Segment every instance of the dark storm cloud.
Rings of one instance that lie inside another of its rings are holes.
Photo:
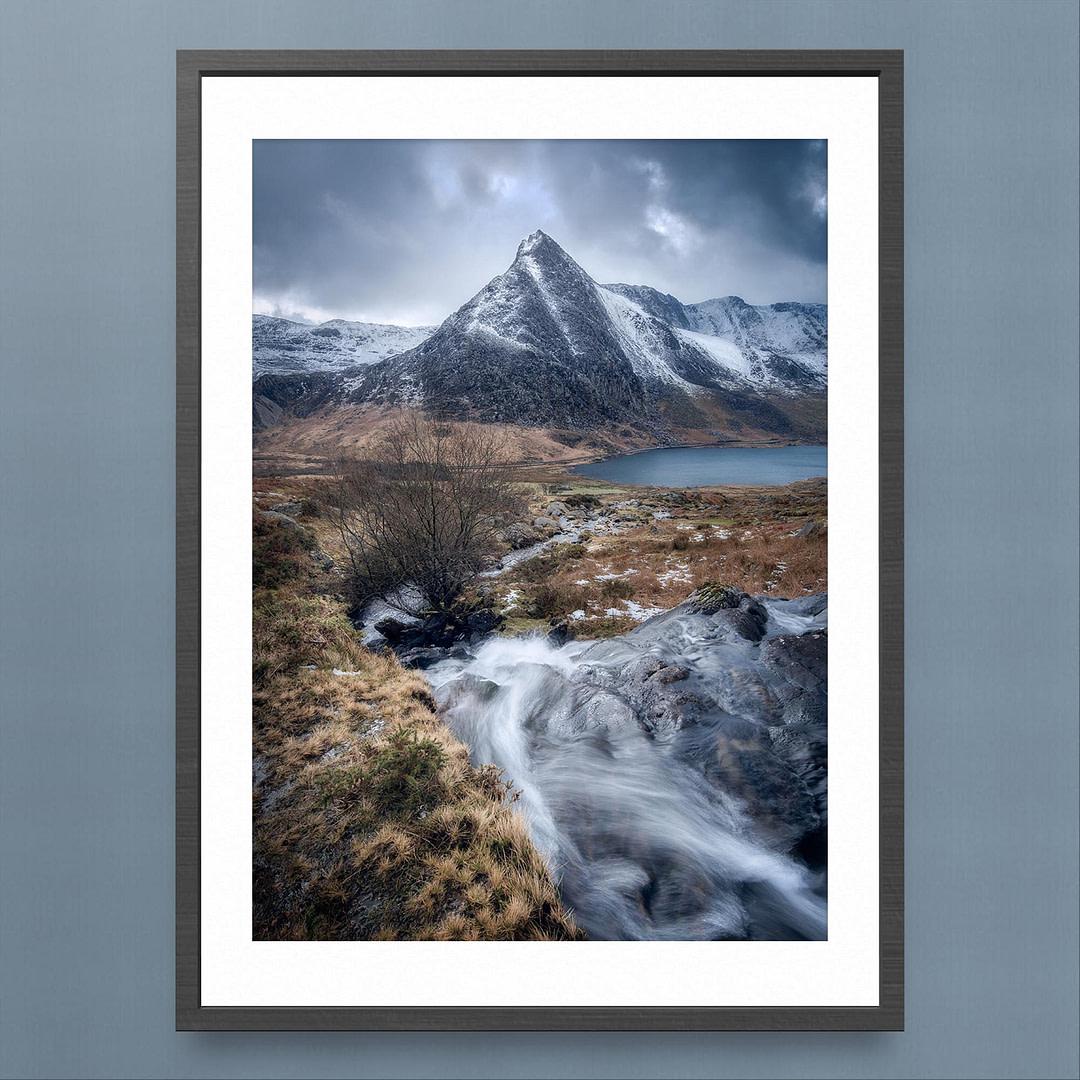
[[[690,302],[734,293],[753,303],[825,300],[827,243],[826,144],[806,141],[256,141],[253,155],[254,310],[318,320],[335,317],[417,324],[439,322],[511,263],[520,239],[539,228],[551,234],[596,280],[648,284]]]

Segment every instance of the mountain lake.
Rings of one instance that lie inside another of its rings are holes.
[[[721,485],[784,485],[798,481],[827,476],[827,446],[736,447],[706,446],[702,447],[665,447],[624,455],[574,467],[570,471],[575,474],[618,484],[681,487]]]

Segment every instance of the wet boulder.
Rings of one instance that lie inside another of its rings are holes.
[[[462,617],[462,623],[470,635],[480,634],[485,635],[492,633],[505,622],[505,618],[489,608],[479,608],[468,613]]]
[[[701,638],[709,641],[760,642],[765,634],[768,622],[768,612],[758,600],[731,586],[710,584],[700,587],[685,601],[674,608],[649,619],[627,635],[627,639],[640,647],[661,647],[678,651],[688,638]]]
[[[420,621],[407,622],[391,617],[385,618],[374,624],[374,629],[385,638],[400,656],[411,650],[448,650],[456,644],[467,640],[474,645],[496,630],[504,622],[504,618],[489,608],[478,608],[470,611],[460,612],[438,612],[430,613]]]
[[[597,736],[606,736],[617,729],[625,727],[638,728],[639,719],[634,709],[618,694],[579,685],[569,687],[559,696],[554,698],[545,710],[545,731],[560,738],[574,737],[586,734]]]
[[[806,691],[817,691],[825,686],[827,678],[827,630],[821,629],[798,635],[778,635],[762,645],[762,660],[770,669],[779,674],[788,682]]]
[[[814,796],[805,783],[789,764],[776,754],[767,740],[734,739],[721,735],[716,739],[716,758],[707,764],[706,773],[720,788],[739,799],[753,818],[759,835],[766,836],[779,850],[789,850],[805,836],[819,828],[821,821]]]
[[[685,610],[695,614],[711,615],[721,610],[736,610],[749,595],[735,587],[716,582],[707,582],[695,589],[683,604]]]
[[[773,728],[768,731],[773,753],[785,763],[806,787],[814,799],[815,810],[823,826],[827,820],[827,731],[823,726],[815,724],[799,724]]]
[[[468,655],[467,650],[461,646],[448,650],[444,648],[420,646],[402,650],[397,655],[398,660],[404,667],[424,670],[448,658],[465,659]]]
[[[713,704],[688,684],[689,669],[645,652],[618,666],[599,664],[582,666],[581,673],[592,684],[616,694],[632,708],[644,728],[659,738],[666,739],[708,713]]]
[[[775,694],[781,709],[783,723],[827,724],[827,629],[818,629],[799,635],[778,635],[762,643],[760,657],[763,666],[773,678]]]
[[[415,624],[403,621],[394,617],[386,617],[374,623],[374,630],[392,644],[399,642],[406,631],[414,628]]]
[[[768,620],[768,613],[760,602],[737,588],[720,583],[710,582],[698,587],[681,606],[687,613],[711,616],[716,624],[750,641],[759,642],[764,636]]]

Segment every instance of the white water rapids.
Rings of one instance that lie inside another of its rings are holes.
[[[515,787],[535,845],[546,855],[564,901],[591,939],[822,939],[827,935],[823,857],[813,870],[793,853],[800,825],[783,830],[799,813],[819,823],[804,785],[796,811],[783,783],[802,784],[774,755],[775,734],[814,733],[823,725],[792,720],[777,703],[789,688],[761,658],[763,646],[779,635],[800,635],[824,629],[826,614],[804,614],[800,603],[768,600],[765,642],[749,641],[707,616],[673,610],[620,639],[554,646],[541,638],[490,638],[463,658],[442,660],[427,672],[450,729],[471,748],[473,763],[495,762]],[[715,763],[736,760],[756,787],[757,803]],[[687,700],[700,707],[691,721],[664,723],[661,710],[683,709]],[[788,815],[781,827],[769,827],[760,807],[778,805],[771,822]]]

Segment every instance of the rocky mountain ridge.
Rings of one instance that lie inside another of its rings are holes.
[[[359,322],[336,319],[316,325],[310,325],[272,316],[257,314],[252,317],[253,380],[268,374],[308,374],[325,371],[339,371],[359,365],[374,363],[415,347],[436,329],[431,326],[415,327]]]
[[[787,303],[754,308],[735,296],[689,305],[646,286],[600,285],[548,235],[539,230],[521,242],[513,263],[445,321],[411,347],[380,360],[338,367],[336,344],[318,344],[334,357],[334,366],[289,373],[274,365],[264,338],[256,361],[255,429],[343,404],[384,407],[420,407],[433,414],[536,428],[585,431],[627,429],[663,438],[677,429],[736,432],[746,428],[796,437],[822,437],[821,424],[806,421],[801,401],[824,398],[827,387],[827,313],[824,305]],[[379,344],[391,348],[393,338],[383,333]],[[309,329],[308,338],[324,328]]]

